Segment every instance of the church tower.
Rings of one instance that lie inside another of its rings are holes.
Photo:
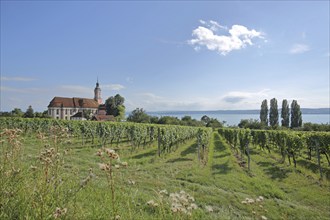
[[[100,90],[98,79],[97,78],[96,88],[95,86],[94,93],[94,100],[98,102],[100,104],[102,104],[101,92],[101,88]]]

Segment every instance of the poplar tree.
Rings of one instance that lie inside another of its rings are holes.
[[[277,127],[279,123],[278,122],[279,117],[278,116],[278,107],[276,98],[274,98],[270,100],[270,105],[269,120],[270,126],[274,128],[275,127]]]
[[[291,128],[297,128],[302,126],[302,114],[300,109],[300,105],[298,104],[296,100],[293,100],[291,104]]]
[[[268,126],[268,108],[267,101],[266,99],[264,100],[263,101],[261,105],[260,116],[260,120],[261,124],[266,125],[264,126]]]
[[[283,127],[287,127],[288,128],[290,124],[289,125],[290,121],[290,114],[289,105],[286,99],[285,98],[282,102],[282,106],[281,115],[282,120],[281,123]]]

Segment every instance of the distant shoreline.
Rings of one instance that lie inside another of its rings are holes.
[[[260,110],[207,110],[203,111],[151,111],[146,113],[149,114],[169,114],[173,115],[178,114],[189,114],[187,115],[194,114],[240,114],[259,114],[260,112]],[[330,108],[301,108],[302,114],[326,114],[330,115]],[[281,111],[281,109],[279,109],[279,114]]]

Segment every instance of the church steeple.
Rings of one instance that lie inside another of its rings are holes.
[[[101,90],[99,86],[98,77],[97,80],[96,86],[94,90],[94,100],[96,101],[100,104],[102,104],[101,91]]]

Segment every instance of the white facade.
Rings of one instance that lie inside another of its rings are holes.
[[[61,107],[48,107],[48,115],[55,119],[63,119],[70,120],[71,116],[72,116],[78,112],[81,112],[90,110],[92,115],[98,114],[97,113],[97,108],[79,108]]]

